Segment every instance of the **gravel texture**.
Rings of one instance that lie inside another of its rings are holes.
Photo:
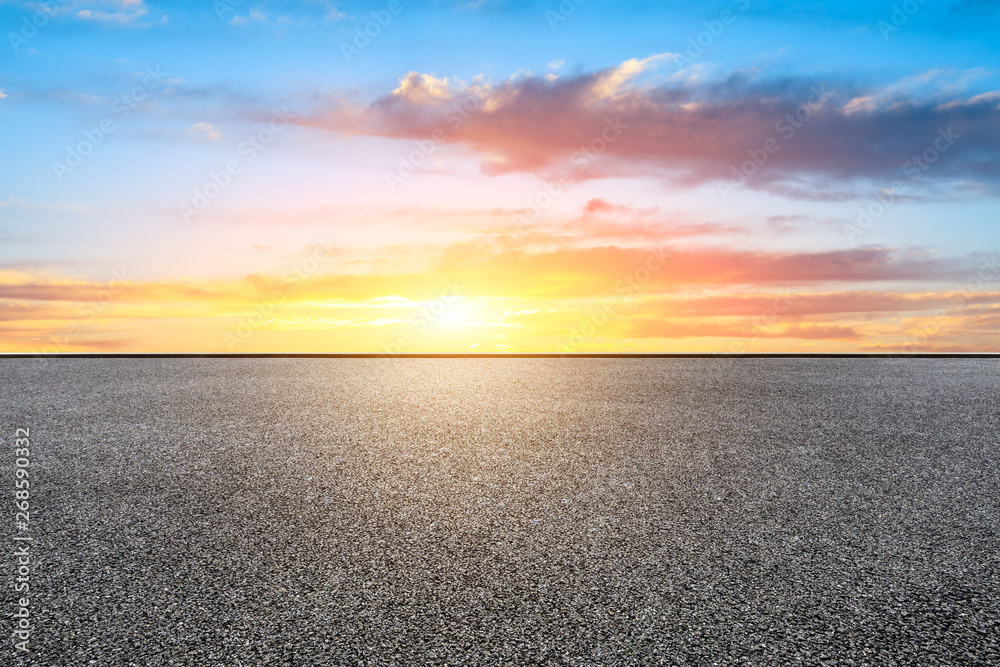
[[[1000,361],[931,359],[719,359],[0,359],[0,484],[13,489],[15,428],[31,428],[32,637],[30,657],[15,657],[12,640],[0,653],[2,664],[77,665],[259,665],[1000,664]],[[14,613],[14,558],[6,556],[2,605],[8,630]],[[14,536],[12,502],[4,524]]]

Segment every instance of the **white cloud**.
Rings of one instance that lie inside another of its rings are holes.
[[[414,102],[425,102],[445,100],[451,97],[449,90],[448,78],[437,78],[432,75],[411,71],[401,78],[399,86],[392,91],[392,95]]]
[[[963,94],[968,90],[971,84],[979,80],[993,76],[998,73],[982,68],[975,68],[966,70],[947,69],[931,69],[919,74],[902,78],[891,84],[878,88],[867,94],[852,98],[840,110],[846,115],[852,115],[890,109],[901,101],[908,101],[918,99],[937,101],[940,109],[947,109],[957,105],[987,101],[994,90],[966,99]]]
[[[308,25],[308,19],[296,19],[288,15],[281,15],[273,18],[267,15],[264,10],[257,8],[251,8],[247,16],[236,16],[230,21],[230,25],[237,26],[246,26],[252,24],[258,24],[282,28],[295,27],[302,27]]]
[[[205,122],[198,122],[192,126],[189,133],[200,138],[206,138],[210,140],[216,140],[221,138],[221,134],[217,127]]]
[[[77,0],[68,4],[63,10],[79,19],[114,24],[126,27],[134,27],[143,28],[151,26],[155,23],[143,20],[149,18],[149,9],[142,0]],[[165,14],[160,17],[156,23],[163,24],[169,20]]]
[[[266,14],[261,9],[252,8],[247,16],[236,16],[229,22],[233,25],[247,25],[254,22],[267,23],[268,21]]]
[[[677,54],[667,52],[659,54],[655,54],[643,59],[631,59],[624,62],[620,65],[605,72],[598,78],[593,87],[592,91],[597,99],[608,99],[613,97],[629,82],[657,63],[664,60],[676,60]]]

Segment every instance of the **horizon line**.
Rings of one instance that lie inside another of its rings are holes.
[[[84,358],[250,358],[258,359],[275,358],[293,358],[314,359],[329,358],[360,359],[379,358],[418,359],[535,358],[651,358],[729,358],[734,359],[749,358],[979,358],[1000,359],[1000,352],[982,353],[783,353],[400,353],[396,354],[386,353],[6,353],[0,352],[0,359],[31,358],[59,359]]]

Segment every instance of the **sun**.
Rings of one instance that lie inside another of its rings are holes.
[[[461,304],[456,303],[449,305],[447,309],[437,318],[437,324],[444,328],[453,329],[468,326],[472,323],[472,315],[467,308],[463,308]]]

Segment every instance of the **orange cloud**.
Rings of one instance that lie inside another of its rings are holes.
[[[730,340],[779,341],[785,346],[823,344],[826,349],[856,349],[872,345],[899,345],[934,323],[934,344],[946,345],[960,335],[965,349],[980,349],[994,342],[1000,293],[983,290],[969,294],[939,287],[956,276],[970,275],[974,263],[962,258],[948,260],[920,253],[878,248],[820,252],[754,252],[721,247],[652,247],[642,226],[624,234],[632,245],[595,245],[588,232],[575,236],[556,227],[535,232],[529,245],[487,234],[468,242],[415,250],[423,265],[402,271],[372,255],[368,272],[337,272],[340,264],[312,274],[256,273],[239,280],[97,282],[8,271],[0,275],[0,339],[3,351],[111,350],[116,343],[135,351],[231,351],[222,346],[239,332],[235,351],[297,350],[378,352],[401,339],[407,341],[407,351],[536,351],[555,351],[581,328],[593,328],[575,350],[662,351],[665,344],[688,350],[726,351]],[[936,285],[935,289],[902,293],[895,286],[902,282]],[[612,205],[592,202],[583,218],[606,213]]]

